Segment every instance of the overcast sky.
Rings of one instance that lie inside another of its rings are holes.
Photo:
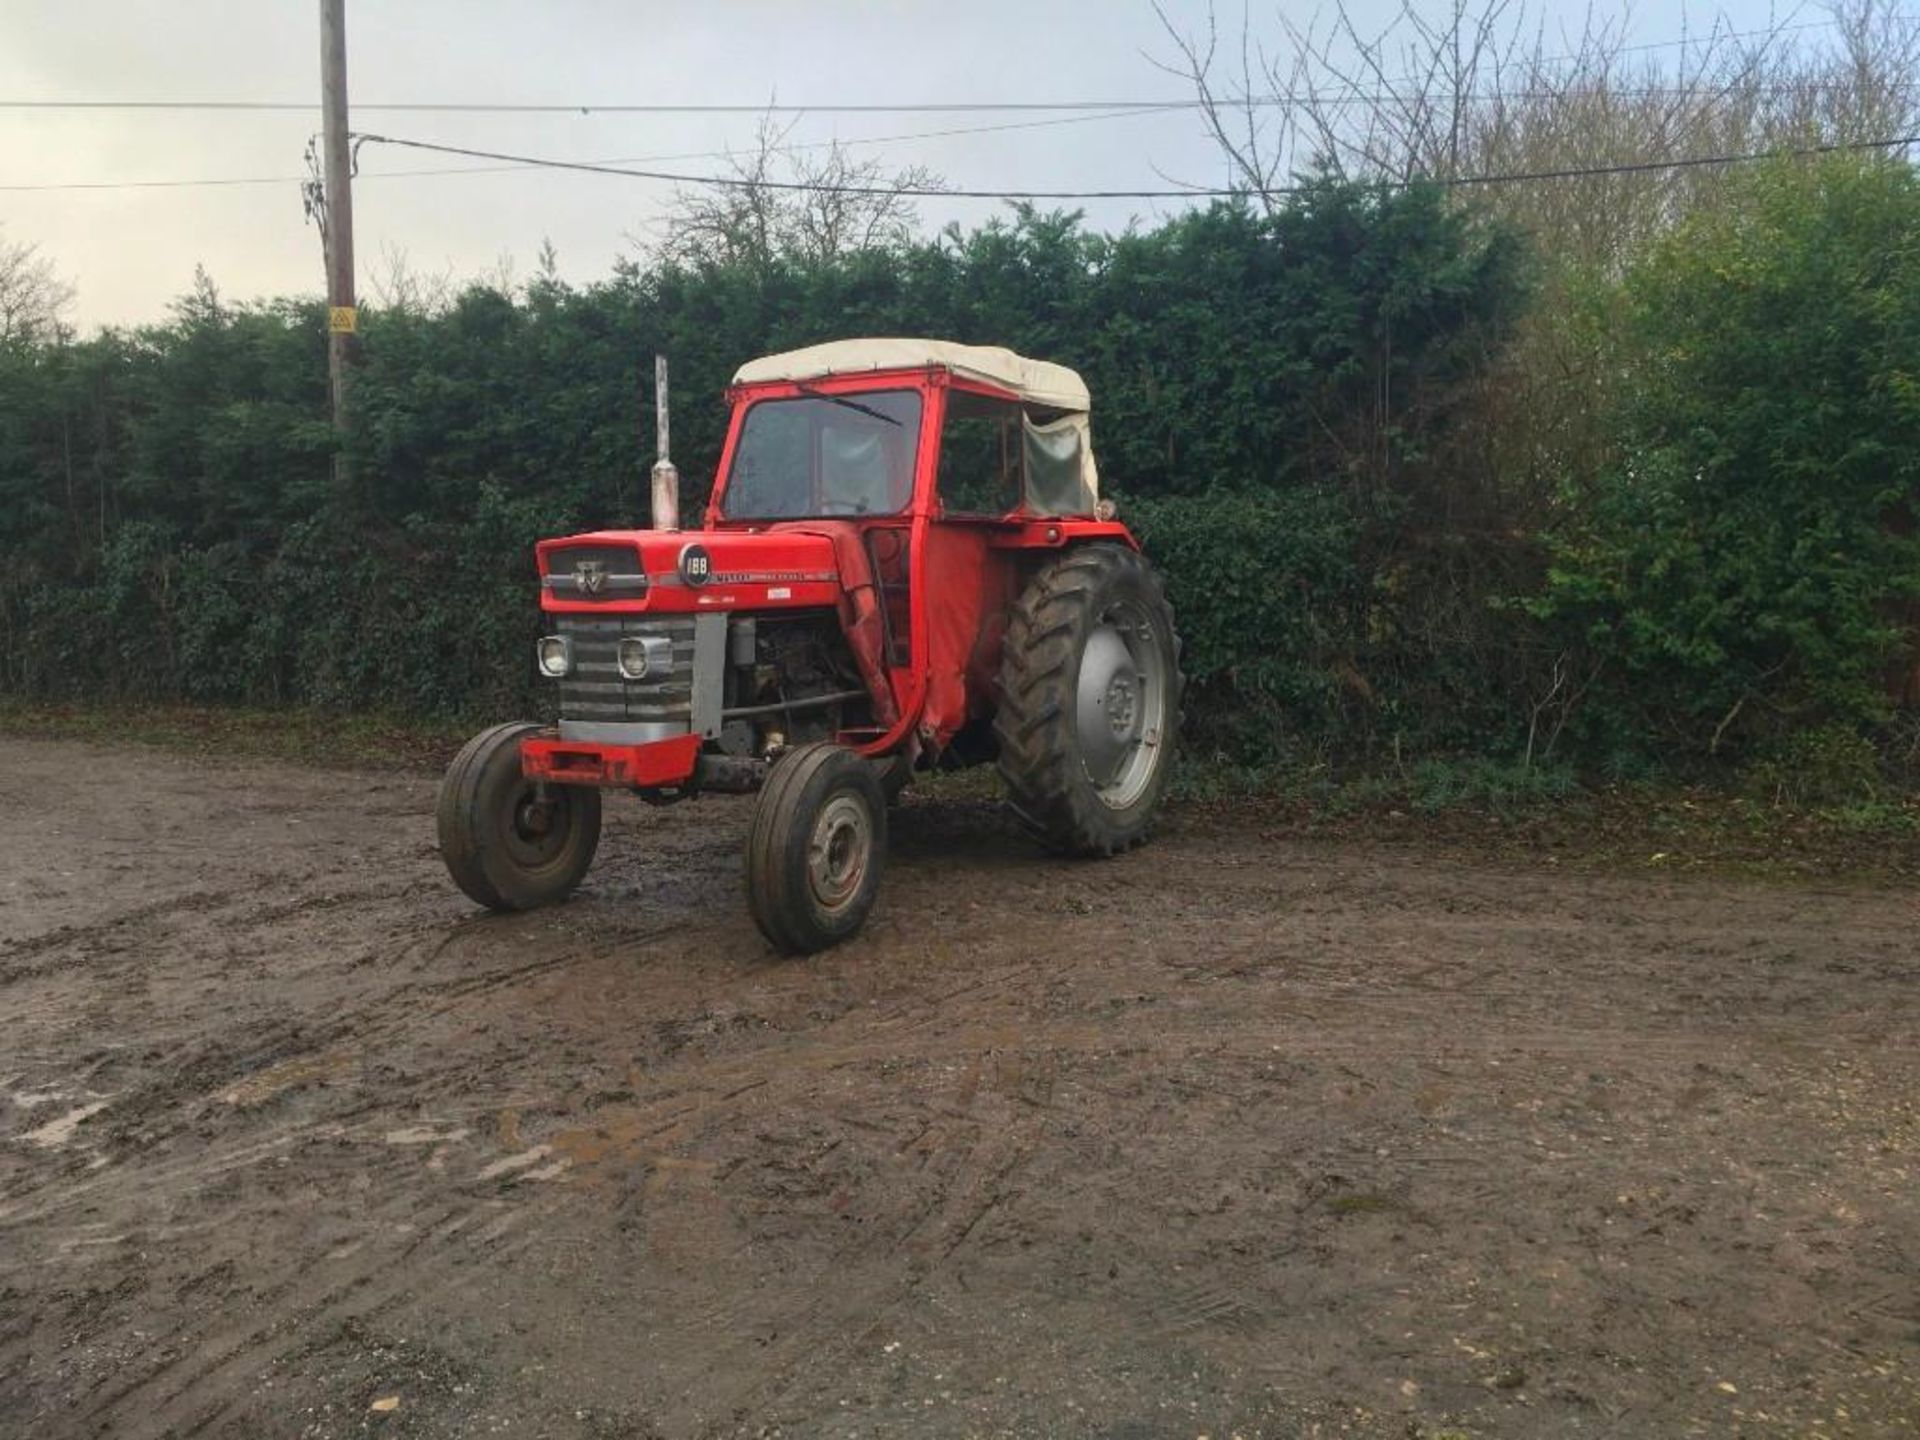
[[[314,113],[0,111],[0,186],[264,177],[272,183],[156,189],[0,191],[0,237],[37,243],[79,287],[75,317],[83,327],[158,319],[202,263],[230,297],[320,291],[319,238],[303,220],[296,177],[318,117],[318,0],[0,0],[0,99],[313,101]],[[351,93],[356,102],[704,103],[794,104],[1185,98],[1180,82],[1153,68],[1171,49],[1147,0],[967,0],[967,4],[828,0],[709,0],[704,3],[596,3],[592,0],[347,0]],[[384,177],[382,172],[456,169],[476,162],[368,147],[354,197],[363,295],[394,251],[418,271],[477,275],[509,257],[524,276],[544,237],[552,240],[567,279],[594,280],[660,216],[671,186],[551,171]],[[1193,115],[1179,112],[859,146],[891,165],[925,164],[963,188],[1134,188],[1159,186],[1157,171],[1196,183],[1218,183],[1222,172]],[[538,156],[631,161],[749,145],[754,116],[384,114],[361,110],[353,128]],[[852,140],[1058,117],[1009,114],[813,115],[801,117],[791,141]],[[1667,41],[1683,32],[1678,7],[1649,3],[1624,21],[1635,41]],[[925,223],[978,222],[998,208],[991,202],[940,200],[922,206]],[[1093,223],[1112,228],[1156,213],[1151,203],[1100,202],[1085,206]],[[1721,11],[1740,29],[1769,24],[1767,0],[1733,0]],[[1535,15],[1576,26],[1587,0],[1536,0]],[[1204,24],[1204,0],[1170,0],[1184,23]],[[1273,7],[1255,4],[1255,28],[1276,33]],[[676,157],[666,168],[712,169],[717,160]],[[1360,0],[1360,13],[1384,18],[1391,0]],[[1717,11],[1707,6],[1690,12],[1696,33]],[[1286,13],[1305,21],[1313,6],[1289,2]],[[1239,7],[1222,4],[1237,31]]]

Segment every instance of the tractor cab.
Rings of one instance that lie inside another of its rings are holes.
[[[710,791],[761,791],[764,812],[793,756],[816,750],[840,789],[896,795],[915,770],[1000,759],[1019,814],[1055,848],[1110,854],[1144,835],[1164,782],[1177,710],[1177,646],[1159,582],[1098,492],[1086,386],[1072,370],[998,349],[923,339],[846,340],[755,360],[739,369],[729,390],[731,422],[701,530],[680,531],[675,506],[656,504],[654,529],[600,531],[540,542],[536,550],[546,628],[535,661],[557,688],[558,725],[499,727],[496,765],[525,815],[494,816],[492,845],[442,805],[442,846],[457,881],[480,903],[511,909],[563,897],[584,873],[593,844],[559,837],[598,831],[598,789],[626,787],[659,804]],[[749,849],[749,888],[763,931],[783,949],[813,950],[856,929],[872,899],[857,892],[877,876],[885,806],[861,821],[859,882],[774,874],[782,862]],[[1104,611],[1076,617],[1085,644],[1043,675],[1026,676],[1010,647],[1052,643],[1053,630],[1030,638],[1043,575],[1064,595],[1095,571],[1127,592]],[[1033,687],[1071,689],[1059,756],[1018,763],[1032,726],[1006,734],[1006,711],[1045,702]],[[531,879],[500,859],[530,840],[553,864]]]

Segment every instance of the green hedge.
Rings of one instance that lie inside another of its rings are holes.
[[[438,312],[367,311],[348,486],[334,482],[321,307],[311,300],[231,305],[204,278],[165,324],[62,345],[0,347],[1,688],[26,697],[301,704],[461,717],[522,713],[537,703],[526,655],[537,622],[530,551],[536,537],[642,516],[652,354],[674,360],[676,455],[697,505],[724,435],[726,379],[745,357],[852,333],[927,334],[1009,346],[1080,367],[1095,396],[1095,442],[1106,484],[1167,573],[1186,643],[1197,745],[1238,761],[1473,753],[1535,761],[1547,753],[1636,766],[1769,749],[1796,727],[1880,735],[1920,590],[1912,529],[1920,438],[1920,202],[1910,168],[1848,161],[1759,173],[1726,211],[1694,221],[1629,276],[1536,288],[1524,246],[1437,191],[1318,186],[1270,216],[1223,204],[1115,237],[1033,210],[905,249],[822,262],[698,268],[625,266],[585,289],[543,278],[511,295],[476,286]]]
[[[1920,178],[1907,166],[1840,157],[1818,166],[1769,166],[1732,184],[1730,207],[1682,225],[1625,283],[1621,347],[1634,366],[1616,418],[1620,454],[1588,490],[1569,495],[1548,535],[1554,551],[1549,578],[1532,608],[1598,684],[1575,726],[1594,748],[1692,753],[1789,748],[1795,733],[1827,727],[1864,736],[1892,723],[1896,704],[1920,701],[1914,643],[1920,598]]]

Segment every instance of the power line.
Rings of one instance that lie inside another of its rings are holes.
[[[904,186],[873,184],[818,183],[802,180],[755,179],[661,171],[538,157],[360,132],[355,137],[360,143],[391,146],[509,163],[518,167],[547,168],[699,186],[882,196],[1007,199],[1169,198],[1178,195],[1225,195],[1233,192],[1222,190],[1140,191],[996,191],[959,189],[934,185]]]
[[[1068,114],[1055,118],[778,146],[781,153],[1072,125],[1200,109],[1206,102],[1193,100],[1146,100],[826,105],[614,105],[401,103],[356,105],[356,109],[410,112],[761,114],[1067,111],[1102,105],[1100,113]],[[597,172],[615,167],[732,157],[727,149],[586,161],[532,160],[508,164],[365,172],[360,178],[370,180],[512,173],[545,168],[573,168]],[[302,183],[307,177],[290,175],[0,184],[0,193],[71,192],[155,189],[250,187]],[[312,111],[313,104],[239,101],[120,101],[0,100],[0,110],[67,109],[108,110]],[[1739,39],[1831,28],[1839,22],[1831,19],[1740,31],[1713,30],[1706,34],[1618,47],[1610,55],[1703,45]],[[1399,99],[1396,94],[1338,94],[1239,97],[1231,106],[1379,105]],[[1443,105],[1562,97],[1566,91],[1520,90],[1421,98]],[[1694,93],[1697,86],[1609,88],[1609,96],[1647,98]],[[1812,81],[1760,86],[1765,91],[1847,88],[1848,81]],[[1129,192],[1117,198],[1160,198],[1164,195],[1232,193],[1191,188],[1173,192]],[[741,183],[720,177],[691,177],[689,183]],[[1548,57],[1542,64],[1582,58],[1574,54]],[[1489,183],[1506,177],[1482,177],[1455,183]],[[1896,21],[1920,20],[1917,13],[1892,16]],[[1700,163],[1734,163],[1747,156]],[[1064,191],[1058,198],[1080,198]]]
[[[1609,54],[1631,54],[1671,48],[1694,48],[1736,40],[1763,37],[1769,38],[1816,29],[1834,28],[1840,22],[1830,19],[1736,31],[1711,28],[1703,35],[1685,35],[1668,40],[1620,46],[1610,50]],[[1578,52],[1545,58],[1539,63],[1548,64],[1584,58]],[[1888,17],[1897,21],[1920,19],[1920,15],[1902,14]]]
[[[506,156],[502,153],[366,134],[367,142],[502,160],[510,163],[361,172],[362,180],[492,175],[554,169],[721,186],[758,183],[767,188],[821,189],[805,182],[744,181],[736,177],[680,175],[622,168],[699,159],[729,159],[736,151],[716,150],[590,160]],[[1839,150],[1896,148],[1914,142],[1909,138],[1678,161],[1647,162],[1643,165],[1459,178],[1444,183],[1463,185],[1631,172],[1634,168],[1657,169],[1735,163],[1778,156],[1802,156]],[[776,147],[783,153],[1044,128],[1132,118],[1151,112],[1132,109],[1101,114],[800,143]],[[19,183],[0,184],[0,193],[69,192],[268,186],[302,183],[307,176],[206,177],[116,181]],[[1222,197],[1245,191],[1196,187],[1168,191],[1056,192],[995,192],[940,189],[902,190],[876,185],[866,193],[1005,199],[1141,198]],[[1283,187],[1266,193],[1296,193],[1300,187]],[[1167,109],[1188,109],[1184,103]]]
[[[1226,198],[1253,193],[1247,187],[1113,190],[982,190],[929,186],[821,183],[688,174],[543,158],[360,132],[357,141],[510,163],[518,167],[559,169],[696,186],[814,192],[832,194],[1016,201],[1054,200]],[[1667,160],[1628,162],[1589,167],[1381,182],[1386,188],[1405,188],[1416,183],[1431,183],[1450,188],[1654,172],[1863,151],[1895,149],[1920,144],[1920,134],[1899,137]],[[1265,187],[1257,193],[1276,195],[1311,193],[1313,185]]]
[[[1904,136],[1852,142],[1838,142],[1744,153],[1657,161],[1630,162],[1593,167],[1444,178],[1432,182],[1449,188],[1458,187],[1620,175],[1719,166],[1784,159],[1814,158],[1832,154],[1890,150],[1920,145],[1920,132]],[[1401,188],[1415,182],[1393,182]]]
[[[1055,113],[1083,119],[1079,112],[1108,111],[1113,116],[1203,110],[1211,102],[1194,98],[1066,101],[795,105],[789,104],[591,104],[435,103],[355,104],[355,112],[444,114],[579,115],[782,115]],[[0,111],[160,111],[225,113],[311,113],[318,107],[304,103],[233,101],[53,101],[0,99]],[[1374,106],[1406,99],[1398,90],[1238,96],[1222,103],[1228,108],[1298,109],[1313,106]],[[1417,98],[1439,105],[1476,104],[1564,98],[1566,87],[1534,88],[1424,95]],[[1855,82],[1845,79],[1776,81],[1732,87],[1741,93],[1791,93],[1851,89]],[[1697,94],[1711,87],[1697,84],[1607,87],[1606,95],[1616,98],[1659,98]]]
[[[355,102],[355,110],[395,113],[550,114],[588,115],[865,114],[1117,111],[1158,111],[1199,108],[1203,102],[1195,99],[1116,99],[1096,100],[788,103],[566,102]],[[106,99],[0,99],[0,110],[43,111],[52,110],[101,111],[105,110],[311,113],[320,107],[313,101]],[[1604,53],[1613,55],[1703,46],[1741,39],[1777,36],[1838,26],[1838,20],[1828,19],[1738,31],[1711,29],[1706,34],[1614,47]],[[1332,100],[1372,103],[1392,96],[1294,97],[1276,95],[1251,98],[1251,103],[1281,106]],[[1584,58],[1577,53],[1542,58],[1538,63],[1547,64]],[[1920,11],[1886,16],[1894,22],[1920,21]],[[1496,97],[1455,96],[1456,101]],[[1654,89],[1641,92],[1651,95],[1666,92]]]
[[[23,183],[0,184],[0,193],[112,191],[144,189],[165,189],[199,187],[242,187],[304,183],[310,176],[217,177],[120,181]]]
[[[954,127],[874,136],[860,136],[779,145],[776,149],[781,154],[864,145],[879,145],[912,141],[1060,127],[1136,118],[1156,112],[1131,108],[1129,110],[975,126]],[[188,178],[147,180],[0,184],[0,193],[80,191],[281,185],[302,183],[310,177],[303,175]],[[548,167],[547,162],[536,164],[483,165],[361,172],[356,179],[375,180],[517,173]],[[642,165],[704,159],[729,159],[737,152],[712,149],[694,152],[618,157],[579,163],[607,166]]]
[[[560,103],[458,102],[355,103],[354,110],[397,113],[632,114],[648,115],[970,113],[1060,112],[1194,108],[1195,100],[1125,99],[1117,100],[986,102],[840,103],[813,105],[768,103],[752,104],[722,103]],[[312,113],[319,107],[311,102],[120,100],[8,100],[0,100],[0,110],[103,110]]]
[[[1203,109],[1208,101],[1158,98],[1043,102],[966,102],[899,104],[752,105],[734,104],[561,104],[455,103],[355,104],[355,112],[439,114],[582,115],[809,115],[1128,112],[1145,113]],[[0,100],[0,111],[166,111],[222,113],[312,113],[318,107],[308,104],[267,102],[58,101]],[[1373,105],[1401,98],[1396,91],[1322,94],[1266,94],[1233,98],[1231,105],[1289,109],[1313,105]],[[1424,97],[1439,103],[1468,103],[1555,98],[1564,90],[1531,88],[1477,93],[1463,92]],[[1693,93],[1702,87],[1697,85],[1610,87],[1608,94],[1631,98]],[[1844,88],[1849,81],[1771,82],[1753,88],[1771,92]]]

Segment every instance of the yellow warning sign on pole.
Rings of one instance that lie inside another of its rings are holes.
[[[335,306],[329,308],[329,332],[336,334],[357,334],[357,306]]]

